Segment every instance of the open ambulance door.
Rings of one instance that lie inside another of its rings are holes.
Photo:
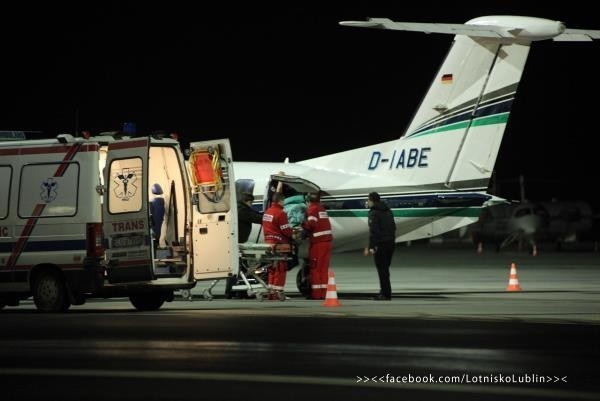
[[[103,203],[103,215],[104,233],[107,245],[106,253],[108,262],[107,275],[110,283],[122,283],[155,280],[153,269],[153,247],[150,232],[148,205],[148,178],[149,146],[150,138],[136,138],[125,140],[119,140],[109,144],[104,172],[105,189]]]
[[[189,172],[192,196],[192,233],[193,265],[194,279],[200,280],[224,278],[238,273],[238,262],[237,205],[231,148],[228,138],[208,141],[190,143]]]

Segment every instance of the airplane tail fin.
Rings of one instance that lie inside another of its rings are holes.
[[[511,108],[526,61],[532,41],[554,38],[556,40],[589,40],[598,36],[599,31],[567,30],[561,22],[529,17],[496,16],[476,18],[464,24],[433,24],[396,22],[379,18],[362,21],[341,22],[342,25],[387,29],[456,34],[455,41],[407,129],[400,139],[300,162],[318,168],[364,176],[367,180],[376,178],[383,187],[423,188],[434,190],[487,189]]]
[[[418,157],[413,163],[417,169],[412,178],[449,189],[487,188],[529,51],[529,44],[505,43],[494,40],[462,36],[457,36],[448,55],[437,74],[406,132],[398,143],[409,152],[404,168],[409,167],[410,153]],[[427,163],[421,162],[425,156]]]

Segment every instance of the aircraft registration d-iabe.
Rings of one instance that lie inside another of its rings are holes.
[[[368,192],[377,191],[393,211],[397,227],[397,242],[429,238],[476,222],[483,208],[506,201],[487,193],[488,185],[532,42],[551,39],[555,41],[589,41],[600,38],[600,30],[567,29],[562,22],[539,18],[515,16],[487,16],[473,19],[463,24],[397,22],[383,18],[371,18],[366,21],[340,21],[343,26],[449,34],[455,35],[451,48],[407,129],[399,139],[293,163],[266,163],[238,162],[234,163],[239,190],[250,191],[266,205],[269,196],[279,186],[288,195],[320,189],[331,221],[334,234],[334,252],[365,247],[368,233],[367,211],[364,205]],[[259,230],[255,227],[251,238],[258,238]]]

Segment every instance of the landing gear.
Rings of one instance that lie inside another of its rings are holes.
[[[302,262],[302,264],[298,271],[296,278],[296,284],[299,291],[305,297],[311,294],[311,290],[309,271],[309,261],[306,257]]]

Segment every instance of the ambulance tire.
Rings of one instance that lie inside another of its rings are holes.
[[[71,305],[67,293],[65,283],[59,272],[48,269],[40,272],[34,279],[33,294],[34,302],[37,308],[40,312],[51,313],[67,311]]]
[[[148,293],[136,293],[129,296],[130,301],[135,308],[139,311],[153,311],[157,310],[162,306],[165,301],[165,295],[159,292],[150,292]]]

